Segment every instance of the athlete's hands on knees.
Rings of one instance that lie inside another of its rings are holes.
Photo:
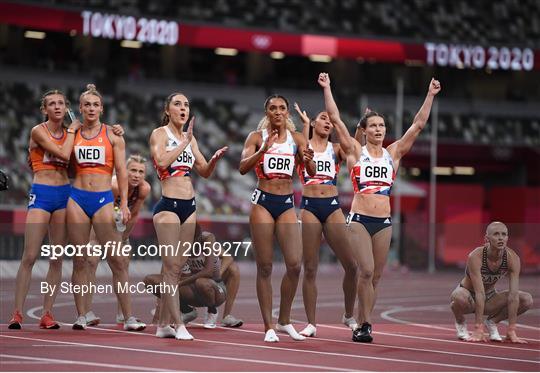
[[[513,343],[527,344],[527,341],[518,337],[515,330],[515,326],[514,328],[510,326],[507,328],[506,341]]]
[[[319,74],[318,81],[319,85],[323,88],[329,87],[330,85],[330,81],[329,74],[327,73],[322,72]]]
[[[131,217],[131,213],[127,205],[123,206],[120,206],[120,208],[122,215],[122,221],[124,225],[127,224]]]
[[[429,85],[428,94],[434,96],[438,93],[440,92],[441,88],[440,82],[439,81],[432,78]]]
[[[120,124],[116,124],[112,125],[112,131],[115,135],[119,136],[123,136],[125,134],[125,130],[123,128]]]
[[[474,342],[487,342],[487,339],[485,334],[484,333],[484,328],[483,324],[479,325],[476,325],[475,330],[471,333],[469,341]]]

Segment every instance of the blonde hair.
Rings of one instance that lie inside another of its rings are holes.
[[[260,121],[257,127],[257,130],[263,130],[269,127],[270,123],[266,115]],[[286,127],[289,131],[294,132],[296,131],[296,127],[294,123],[291,118],[287,118],[286,125]]]
[[[146,166],[147,159],[139,154],[133,154],[132,156],[131,154],[127,160],[126,165],[129,165],[130,162],[133,162],[140,163]]]
[[[41,99],[40,110],[44,110],[46,105],[46,100],[48,96],[56,94],[61,95],[63,96],[65,103],[66,107],[69,108],[70,102],[69,104],[69,100],[67,100],[66,95],[61,91],[57,89],[53,89],[48,91],[43,94]]]
[[[99,97],[102,104],[103,104],[103,99],[102,95],[98,92],[96,86],[93,84],[87,84],[86,87],[86,91],[82,92],[80,96],[80,101],[83,97],[84,96],[90,94]]]

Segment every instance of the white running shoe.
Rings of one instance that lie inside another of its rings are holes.
[[[186,327],[185,325],[181,325],[179,326],[178,326],[175,332],[175,338],[178,340],[192,340],[194,339],[192,335],[188,332]]]
[[[222,326],[226,327],[230,327],[234,328],[239,327],[243,325],[243,320],[235,318],[234,316],[229,314],[223,318],[221,322]]]
[[[267,342],[273,343],[274,342],[279,342],[279,337],[278,337],[273,329],[270,329],[266,331],[264,341]]]
[[[348,318],[343,314],[341,322],[353,331],[358,328],[358,326],[357,322],[354,317],[348,317]]]
[[[185,324],[186,324],[194,320],[198,317],[197,309],[196,308],[192,308],[194,309],[191,312],[187,313],[181,313],[182,322]]]
[[[298,333],[306,337],[316,337],[316,332],[317,330],[315,326],[311,324],[308,324],[303,330]]]
[[[161,338],[175,338],[176,332],[174,328],[173,328],[169,325],[168,325],[164,327],[160,327],[158,326],[156,330],[156,337]]]
[[[76,320],[72,327],[72,329],[77,330],[85,330],[87,325],[87,321],[85,316],[79,316]]]
[[[95,315],[93,311],[88,311],[85,316],[86,320],[86,325],[89,326],[97,326],[100,322],[101,321],[99,317]]]
[[[486,319],[484,322],[489,334],[489,339],[492,341],[500,342],[502,341],[502,337],[500,335],[498,331],[497,324],[490,319]]]
[[[116,317],[116,323],[119,324],[123,324],[125,322],[125,318],[124,318],[123,314],[117,314]]]
[[[470,333],[469,333],[465,322],[463,323],[461,323],[455,322],[455,327],[457,332],[457,336],[459,340],[465,341],[469,341],[470,339]]]
[[[204,328],[208,329],[212,329],[216,328],[216,324],[218,316],[218,312],[214,313],[207,312],[203,325]]]
[[[123,329],[127,331],[141,331],[145,329],[146,328],[146,324],[137,319],[133,316],[131,316],[124,322],[124,326]]]
[[[276,325],[276,330],[280,332],[289,334],[293,340],[302,341],[306,339],[306,337],[304,336],[299,334],[294,328],[292,324],[282,325],[278,323]]]

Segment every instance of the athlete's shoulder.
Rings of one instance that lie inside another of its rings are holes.
[[[151,186],[148,181],[144,180],[141,183],[139,191],[139,198],[146,198],[149,194],[151,190]]]
[[[469,260],[470,259],[483,256],[482,255],[482,251],[483,253],[484,246],[479,246],[481,247],[477,247],[471,251],[468,255]]]
[[[508,247],[506,247],[507,255],[508,255],[508,259],[512,261],[520,261],[520,258],[518,254],[512,249]]]

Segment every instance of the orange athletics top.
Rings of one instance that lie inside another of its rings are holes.
[[[108,126],[105,124],[101,124],[101,128],[97,135],[91,138],[84,137],[81,130],[77,131],[74,143],[74,148],[75,170],[77,175],[82,174],[102,174],[113,175],[114,159],[113,148],[108,135]]]
[[[46,170],[60,170],[68,168],[68,163],[62,159],[57,157],[50,153],[46,151],[40,146],[36,144],[35,146],[29,149],[30,160],[32,169],[34,173],[39,171]],[[63,128],[62,136],[58,138],[54,137],[49,130],[46,123],[42,123],[38,126],[43,126],[46,130],[46,132],[49,137],[55,144],[59,145],[63,145],[67,137],[67,131]]]

